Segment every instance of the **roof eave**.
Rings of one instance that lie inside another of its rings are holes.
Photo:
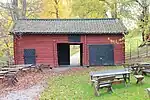
[[[81,35],[86,34],[90,34],[88,35],[92,34],[103,35],[104,34],[108,35],[115,34],[123,34],[123,33],[127,34],[127,32],[10,32],[16,34],[21,34],[19,33],[29,35],[29,34],[42,35],[49,35],[56,34],[54,35],[64,34],[68,35],[69,34],[83,34]]]

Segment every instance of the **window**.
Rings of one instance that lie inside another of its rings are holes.
[[[68,37],[68,41],[71,42],[80,42],[80,35],[69,35]]]

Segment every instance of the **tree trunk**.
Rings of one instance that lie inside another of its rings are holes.
[[[142,7],[142,12],[141,16],[142,16],[141,20],[142,26],[141,24],[142,36],[142,40],[145,41],[146,40],[145,37],[145,31],[147,27],[149,18],[148,19],[149,13],[149,6],[150,4],[147,4],[145,0],[142,0],[141,4],[138,0],[135,1],[140,5],[141,9]]]
[[[12,3],[13,11],[12,12],[12,16],[13,20],[17,20],[19,18],[18,7],[18,0],[13,0]],[[10,9],[11,9],[11,8],[10,7]]]
[[[21,0],[22,8],[22,17],[23,19],[26,18],[26,13],[27,5],[26,0]]]
[[[56,17],[58,20],[59,16],[59,12],[57,7],[55,7],[56,13]]]
[[[145,41],[145,35],[143,30],[142,33],[142,40]]]
[[[59,7],[58,9],[59,4],[59,0],[54,0],[55,4],[54,8],[55,6],[55,13],[57,20],[59,17]]]

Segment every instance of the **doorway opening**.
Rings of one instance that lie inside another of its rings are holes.
[[[81,65],[80,62],[81,64],[80,59],[80,53],[81,55],[80,50],[80,45],[70,45],[70,66],[80,66]]]
[[[58,65],[61,66],[82,66],[82,59],[83,45],[81,44],[65,43],[58,43],[57,46],[58,61]]]

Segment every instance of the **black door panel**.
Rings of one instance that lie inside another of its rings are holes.
[[[113,45],[109,44],[105,45],[89,45],[89,53],[90,65],[114,65],[114,56]]]
[[[24,64],[36,64],[36,58],[35,53],[35,49],[24,49]]]

